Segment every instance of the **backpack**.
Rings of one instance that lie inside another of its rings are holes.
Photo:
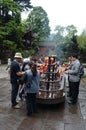
[[[80,77],[84,76],[84,65],[81,64],[80,67],[79,73]]]

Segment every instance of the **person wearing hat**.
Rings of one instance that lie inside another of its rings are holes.
[[[25,72],[21,71],[20,64],[21,62],[22,64],[22,60],[23,58],[21,54],[22,53],[17,52],[19,53],[15,53],[14,59],[11,64],[10,69],[10,81],[12,86],[11,95],[11,99],[12,107],[17,109],[21,108],[20,107],[17,102],[16,100],[18,92],[19,86],[19,77],[23,75]]]

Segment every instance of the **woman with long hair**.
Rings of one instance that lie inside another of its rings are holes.
[[[31,62],[29,63],[30,69],[25,72],[25,77],[26,89],[27,97],[26,95],[26,100],[27,114],[28,116],[32,115],[33,112],[37,112],[36,96],[37,92],[38,94],[39,88],[40,78],[40,74],[37,70],[37,67],[35,63],[33,62]]]

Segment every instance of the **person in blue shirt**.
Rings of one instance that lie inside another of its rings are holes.
[[[32,115],[33,112],[37,112],[37,111],[36,96],[39,91],[40,76],[40,74],[38,70],[37,72],[37,67],[35,63],[34,62],[30,62],[29,64],[30,68],[28,71],[27,69],[24,75],[24,79],[26,86],[26,91],[27,95],[26,96],[26,100],[27,114],[28,116]]]

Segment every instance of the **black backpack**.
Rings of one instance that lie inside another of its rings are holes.
[[[84,65],[82,64],[81,63],[79,73],[80,77],[84,76]]]

